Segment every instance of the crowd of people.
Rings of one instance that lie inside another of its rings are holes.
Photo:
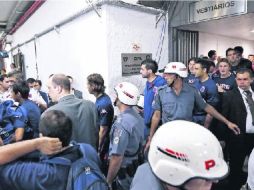
[[[72,87],[73,77],[62,74],[53,74],[49,76],[47,83],[48,93],[41,91],[42,81],[31,78],[25,80],[21,73],[16,70],[0,76],[0,178],[0,189],[57,189],[66,189],[70,166],[54,163],[55,158],[67,158],[72,162],[80,158],[79,148],[75,142],[88,144],[93,147],[95,156],[100,160],[97,164],[105,176],[109,189],[120,190],[138,190],[142,189],[165,190],[222,190],[240,190],[244,184],[248,189],[254,189],[254,176],[253,155],[252,151],[254,147],[254,122],[253,67],[254,63],[252,54],[248,59],[242,58],[243,50],[241,46],[226,49],[226,58],[218,58],[215,50],[208,51],[208,57],[189,59],[188,63],[171,62],[158,72],[158,63],[151,59],[143,60],[140,66],[140,75],[147,80],[143,92],[139,91],[135,84],[128,82],[121,82],[115,86],[115,98],[111,99],[105,92],[104,78],[97,72],[87,76],[87,91],[96,97],[95,103],[83,98],[82,92]],[[249,167],[247,173],[242,170],[246,157],[249,157]],[[114,115],[114,107],[119,111],[119,115]],[[214,185],[219,180],[223,181]]]

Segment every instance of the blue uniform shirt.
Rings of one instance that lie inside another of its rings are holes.
[[[206,104],[202,98],[197,90],[193,87],[186,83],[183,83],[183,86],[179,95],[175,95],[177,94],[170,87],[166,85],[160,88],[159,87],[158,94],[157,94],[153,103],[153,109],[156,110],[160,111],[162,115],[162,123],[165,123],[169,121],[180,119],[185,120],[192,121],[192,113],[194,109],[195,108],[204,109],[206,106]]]
[[[184,78],[184,81],[191,85],[193,85],[196,80],[198,80],[195,76],[194,74],[188,74],[187,78]]]
[[[235,75],[231,73],[229,77],[225,78],[221,78],[221,76],[217,74],[214,74],[212,77],[212,78],[216,84],[217,85],[218,85],[222,86],[223,90],[228,91],[234,89],[232,88],[236,86]]]
[[[64,190],[66,187],[68,176],[69,170],[69,166],[65,166],[56,164],[47,163],[47,160],[51,158],[44,156],[39,162],[23,161],[18,161],[7,164],[0,167],[0,190]],[[75,160],[79,158],[79,154],[76,152],[77,148],[75,147],[70,147],[61,153],[57,154],[57,156],[65,157],[65,156],[69,159]]]
[[[111,127],[114,115],[114,109],[110,98],[107,94],[103,94],[103,95],[97,98],[95,103],[98,113],[100,126],[108,126],[109,128]]]
[[[137,155],[129,157],[124,155],[132,155],[136,153],[139,149],[139,146],[143,144],[144,138],[144,128],[145,128],[143,120],[139,114],[132,108],[128,108],[123,112],[119,114],[117,119],[113,125],[110,132],[110,139],[109,156],[114,155],[112,154],[121,155],[124,157],[122,163],[121,162],[121,167],[125,167],[130,164],[131,164],[133,160],[137,159]]]
[[[38,106],[32,101],[27,99],[28,100],[24,100],[21,105],[26,111],[27,112],[28,124],[33,130],[34,132],[34,138],[38,137],[39,135],[39,122],[41,114],[41,112]]]
[[[154,99],[155,94],[157,94],[158,88],[159,87],[165,85],[166,85],[166,83],[165,79],[160,76],[158,76],[153,80],[155,81],[149,82],[147,80],[146,85],[146,86],[144,90],[144,120],[146,125],[149,125],[151,123],[151,119],[153,114],[152,103]]]
[[[206,102],[207,103],[215,107],[217,104],[219,100],[218,97],[218,92],[217,87],[214,81],[210,78],[207,78],[209,79],[203,82],[199,81],[200,80],[195,81],[194,85],[195,87],[200,93],[202,97]]]

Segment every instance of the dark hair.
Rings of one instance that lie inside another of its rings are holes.
[[[41,80],[36,80],[34,81],[40,85],[38,86],[42,86],[42,84]]]
[[[33,78],[29,78],[25,81],[29,84],[36,82],[35,81],[35,79]]]
[[[189,68],[189,64],[192,60],[193,62],[194,60],[195,64],[198,58],[194,57],[193,57],[189,59],[187,63],[187,69],[189,74],[190,72]]]
[[[208,73],[211,65],[211,63],[213,61],[209,61],[205,59],[199,59],[201,58],[197,59],[196,64],[200,64],[202,69],[206,69],[206,73]]]
[[[105,90],[104,81],[103,77],[100,74],[96,73],[92,73],[94,74],[90,74],[87,78],[88,84],[92,86],[93,91],[99,93],[104,93]]]
[[[216,51],[214,50],[210,50],[208,53],[208,57],[211,58],[212,58],[212,56],[216,54]]]
[[[152,70],[153,73],[156,73],[158,70],[158,63],[155,61],[151,59],[146,59],[140,63],[142,64],[140,65],[145,65],[146,69],[149,70],[149,69]]]
[[[28,99],[29,94],[30,90],[30,89],[26,81],[20,81],[18,82],[13,84],[12,89],[12,90],[15,94],[20,93],[22,98],[24,99]]]
[[[67,77],[63,74],[55,74],[50,78],[52,78],[52,82],[54,85],[62,87],[64,90],[70,91],[70,85],[71,87],[70,82],[68,77]]]
[[[16,82],[19,82],[24,80],[24,76],[22,72],[14,70],[15,71],[9,72],[7,76],[10,78],[10,77],[14,77],[16,80]]]
[[[237,68],[240,68],[238,69],[242,68],[246,68],[252,70],[252,63],[249,59],[241,58],[238,65],[237,64]]]
[[[194,57],[193,57],[188,60],[188,64],[192,61],[196,62],[198,58]]]
[[[228,52],[231,51],[236,51],[232,48],[228,48],[226,51],[226,56],[228,56]]]
[[[3,82],[5,78],[7,78],[9,77],[5,74],[1,75],[0,76],[0,81]]]
[[[235,52],[239,54],[243,54],[243,52],[244,50],[242,46],[237,46],[233,48],[235,49],[233,50],[237,51]]]
[[[252,70],[251,70],[247,68],[239,68],[236,72],[236,76],[239,74],[249,73],[249,75],[252,79],[253,75]]]
[[[218,66],[221,62],[225,62],[226,63],[231,67],[231,65],[228,60],[229,59],[223,58],[222,57],[218,63]]]
[[[39,129],[40,133],[42,133],[43,136],[59,138],[62,143],[63,147],[68,146],[70,142],[72,134],[72,122],[70,118],[63,112],[59,110],[51,110],[46,112],[45,112],[44,116],[40,119],[39,125]]]

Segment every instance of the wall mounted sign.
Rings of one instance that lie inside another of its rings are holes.
[[[247,13],[247,0],[243,0],[239,1],[240,0],[236,0],[234,1],[200,1],[192,3],[189,4],[190,8],[190,12],[189,19],[190,23],[194,22],[198,22],[200,21],[216,19],[232,15],[239,15]]]
[[[146,59],[152,59],[152,54],[150,53],[123,53],[121,54],[122,70],[122,76],[126,76],[135,75],[141,74],[140,73],[141,62]]]

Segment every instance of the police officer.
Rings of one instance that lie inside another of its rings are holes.
[[[115,87],[115,91],[117,96],[114,105],[119,109],[120,113],[117,119],[113,125],[110,132],[110,137],[109,160],[109,166],[107,178],[108,184],[111,185],[115,178],[116,179],[117,185],[117,189],[122,190],[129,190],[131,182],[139,163],[138,158],[144,139],[144,128],[145,128],[143,120],[140,116],[132,107],[137,104],[139,92],[136,86],[130,83],[126,82],[122,82]]]
[[[226,177],[229,170],[227,164],[223,159],[222,149],[219,142],[211,132],[205,128],[192,122],[180,120],[176,120],[164,124],[157,130],[152,140],[148,156],[148,163],[143,164],[138,168],[131,185],[131,190],[146,190],[150,189],[155,190],[210,190],[213,182]]]
[[[150,134],[149,140],[146,145],[145,151],[147,151],[150,145],[151,139],[157,128],[161,119],[163,124],[169,121],[180,119],[185,120],[192,121],[192,115],[194,108],[196,109],[203,110],[207,113],[224,123],[232,130],[237,134],[239,133],[239,128],[234,124],[229,121],[215,110],[212,106],[203,101],[202,97],[195,88],[186,83],[182,80],[187,77],[187,68],[183,63],[179,62],[172,62],[165,66],[164,73],[164,77],[168,84],[160,88],[159,88],[153,104],[154,113],[152,119]]]

